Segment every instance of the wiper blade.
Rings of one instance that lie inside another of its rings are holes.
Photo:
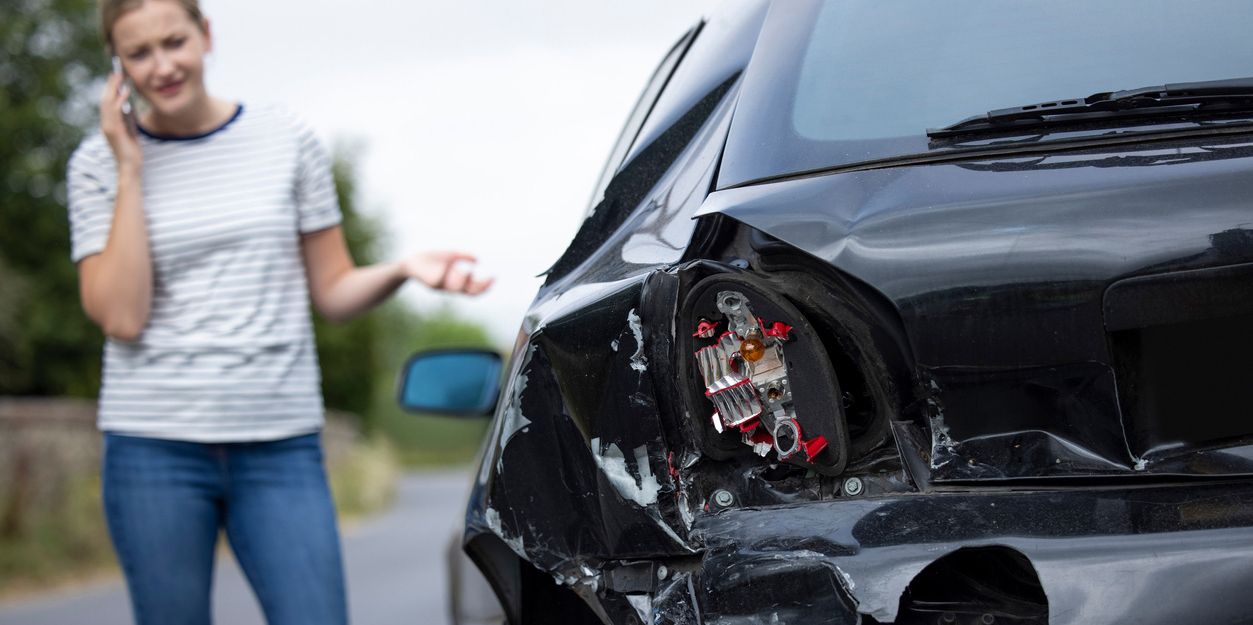
[[[1097,93],[1081,99],[1070,99],[995,110],[965,119],[944,128],[926,130],[929,137],[942,138],[975,133],[995,133],[1058,124],[1069,124],[1110,119],[1124,119],[1140,117],[1179,116],[1253,110],[1253,77],[1171,84],[1119,91]]]

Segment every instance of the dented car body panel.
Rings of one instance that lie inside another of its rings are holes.
[[[1253,433],[1231,415],[1233,432],[1216,423],[1210,438],[1156,447],[1151,425],[1122,420],[1116,381],[1118,334],[1156,327],[1201,324],[1253,315],[1248,285],[1253,278],[1253,144],[1198,140],[1185,142],[1008,161],[983,161],[874,170],[808,178],[712,193],[701,214],[725,214],[826,261],[885,295],[899,312],[932,402],[935,429],[948,431],[931,479],[956,480],[1129,473],[1250,474],[1249,449],[1212,450],[1203,464],[1178,458],[1223,440]],[[1247,387],[1232,383],[1215,392],[1229,396],[1226,412],[1249,398]],[[1138,160],[1145,153],[1171,153],[1169,161]],[[1050,464],[1031,459],[1040,454],[1058,460]],[[1202,299],[1205,306],[1179,304]],[[1188,157],[1207,155],[1199,164]]]
[[[780,3],[742,2],[690,32],[668,56],[652,115],[627,131],[595,207],[545,283],[522,325],[466,514],[465,548],[491,581],[511,622],[700,623],[1240,623],[1252,619],[1253,546],[1253,383],[1253,126],[1212,129],[1171,121],[1170,131],[1138,138],[1081,127],[1051,149],[1047,138],[931,156],[855,164],[728,184],[718,176],[751,156],[732,148],[755,56],[777,36]]]

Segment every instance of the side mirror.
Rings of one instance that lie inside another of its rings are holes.
[[[398,402],[406,411],[471,416],[487,416],[494,411],[500,387],[502,367],[502,360],[498,353],[485,350],[459,349],[424,352],[413,355],[404,366],[399,381]]]

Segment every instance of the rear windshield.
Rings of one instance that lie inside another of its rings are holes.
[[[1160,84],[1253,76],[1253,3],[1246,0],[1019,0],[947,0],[941,3],[868,0],[786,0],[775,3],[748,76],[732,131],[720,186],[788,173],[928,151],[926,129],[942,127],[990,110]]]

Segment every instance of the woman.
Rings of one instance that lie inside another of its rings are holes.
[[[204,56],[212,47],[211,31],[195,0],[101,0],[102,34],[127,75],[111,74],[100,104],[100,133],[85,140],[70,161],[68,175],[72,244],[84,310],[107,333],[99,423],[106,436],[102,488],[110,533],[126,577],[138,623],[209,623],[211,573],[218,530],[223,527],[270,623],[342,623],[347,620],[337,531],[322,466],[318,434],[323,420],[319,376],[307,301],[330,320],[346,320],[378,304],[409,278],[446,291],[478,294],[490,285],[458,264],[473,257],[455,252],[423,253],[390,263],[355,268],[345,246],[327,155],[306,126],[282,109],[242,105],[212,96],[204,85]],[[150,105],[133,128],[121,113],[131,88]]]

